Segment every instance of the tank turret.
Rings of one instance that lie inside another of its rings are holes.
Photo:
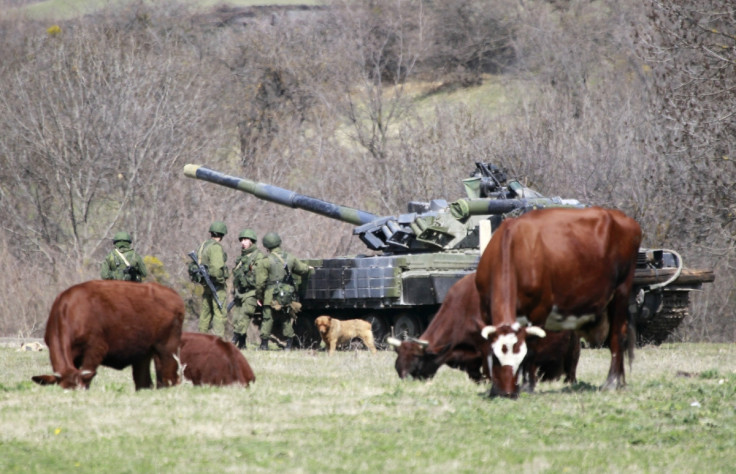
[[[362,318],[372,322],[374,334],[379,343],[389,335],[397,337],[418,337],[438,309],[451,286],[465,275],[475,270],[485,243],[503,219],[519,215],[533,209],[548,207],[586,207],[577,200],[544,196],[514,180],[508,180],[505,172],[492,164],[475,162],[475,170],[462,182],[466,196],[449,203],[444,199],[409,202],[406,214],[384,216],[302,195],[283,188],[228,175],[197,165],[185,165],[184,172],[186,176],[232,188],[281,205],[304,210],[355,225],[353,233],[370,249],[380,254],[371,256],[334,257],[307,260],[315,269],[300,289],[303,311],[297,321],[297,332],[303,345],[320,339],[314,332],[313,319],[324,312],[339,319]],[[687,315],[690,291],[715,278],[711,270],[687,270],[677,252],[660,249],[640,249],[629,310],[636,323],[640,343],[664,341]]]
[[[394,254],[413,252],[427,252],[456,249],[477,249],[479,245],[479,222],[497,216],[491,223],[497,224],[502,216],[513,211],[522,213],[534,208],[568,206],[583,207],[577,200],[545,197],[535,191],[523,186],[517,181],[506,182],[505,174],[490,164],[476,163],[476,169],[472,176],[464,181],[467,197],[448,204],[445,199],[437,199],[427,202],[413,201],[409,203],[407,213],[396,216],[378,216],[372,213],[324,201],[275,186],[227,175],[198,165],[187,164],[184,169],[185,176],[215,183],[245,192],[264,200],[304,210],[356,225],[354,232],[369,249]]]

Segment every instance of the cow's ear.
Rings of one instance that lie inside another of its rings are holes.
[[[441,357],[446,355],[453,347],[452,344],[447,344],[435,355]]]
[[[40,385],[50,385],[59,384],[61,377],[54,374],[52,375],[42,375],[32,376],[32,380],[36,383]]]

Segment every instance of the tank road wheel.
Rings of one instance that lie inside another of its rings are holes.
[[[411,314],[403,313],[397,315],[394,327],[394,333],[397,338],[401,340],[405,340],[409,338],[416,338],[420,336],[421,332],[421,325],[417,317]]]
[[[381,350],[387,348],[386,339],[390,336],[389,331],[390,328],[388,323],[384,317],[376,314],[370,314],[362,318],[371,323],[374,337],[374,341],[376,348]]]

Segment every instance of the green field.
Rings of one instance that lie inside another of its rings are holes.
[[[596,388],[606,376],[609,359],[608,351],[583,349],[578,372],[579,383],[571,388],[559,382],[540,385],[536,395],[522,395],[518,401],[485,398],[487,387],[475,385],[461,372],[443,367],[431,383],[399,381],[393,368],[394,352],[339,352],[331,359],[323,351],[267,352],[245,351],[258,379],[251,388],[198,388],[186,384],[167,390],[134,392],[130,372],[102,368],[89,391],[63,391],[57,387],[40,387],[29,381],[32,375],[51,372],[47,353],[18,352],[12,348],[0,348],[0,472],[509,472],[702,472],[732,472],[736,463],[736,345],[676,344],[639,349],[625,391],[601,393]]]

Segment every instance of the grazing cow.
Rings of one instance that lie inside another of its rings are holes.
[[[401,341],[390,337],[388,342],[393,345],[397,353],[395,368],[400,378],[411,376],[417,379],[431,379],[443,364],[466,372],[471,379],[478,382],[488,378],[488,367],[484,363],[487,359],[482,355],[487,348],[487,341],[481,336],[481,330],[491,321],[482,319],[479,296],[475,285],[476,273],[471,273],[462,278],[451,287],[442,305],[426,330],[417,340]],[[560,377],[563,370],[566,375],[566,382],[575,382],[575,373],[580,351],[579,338],[569,330],[549,335],[535,352],[530,354],[523,367],[529,392],[534,389],[538,371],[542,381],[553,380]]]
[[[448,292],[441,307],[419,339],[402,342],[394,338],[389,338],[388,342],[395,348],[397,355],[395,367],[400,378],[404,378],[409,375],[417,379],[431,379],[443,364],[465,371],[472,380],[479,382],[484,378],[482,371],[483,360],[481,349],[486,341],[481,336],[481,331],[490,321],[483,321],[481,317],[478,294],[475,287],[475,274],[471,273],[465,276],[453,285]]]
[[[88,388],[100,364],[120,370],[131,365],[136,389],[151,388],[153,384],[150,372],[150,362],[154,360],[158,388],[178,384],[178,367],[175,355],[179,347],[185,310],[183,300],[174,290],[155,283],[141,283],[112,280],[95,280],[72,286],[58,295],[52,306],[46,327],[45,342],[49,349],[50,361],[55,374],[34,376],[31,380],[42,385],[58,384],[63,388]]]
[[[482,256],[476,274],[476,285],[481,298],[481,309],[484,319],[492,318],[492,325],[483,329],[483,336],[489,338],[488,362],[492,373],[491,395],[515,397],[518,392],[517,373],[527,351],[527,337],[530,344],[537,344],[536,338],[546,334],[539,326],[523,327],[517,323],[517,316],[525,316],[530,323],[543,326],[550,331],[569,329],[575,330],[593,345],[608,344],[611,354],[611,363],[604,389],[618,388],[625,385],[623,352],[628,342],[629,356],[633,357],[633,341],[628,337],[628,304],[641,237],[640,225],[620,211],[595,207],[584,209],[554,208],[531,211],[517,218],[505,220],[497,229]]]
[[[255,381],[255,376],[245,357],[235,345],[216,336],[207,334],[184,332],[181,337],[180,360],[184,368],[183,375],[195,385],[211,385],[220,386],[234,384],[240,384],[246,386]]]

